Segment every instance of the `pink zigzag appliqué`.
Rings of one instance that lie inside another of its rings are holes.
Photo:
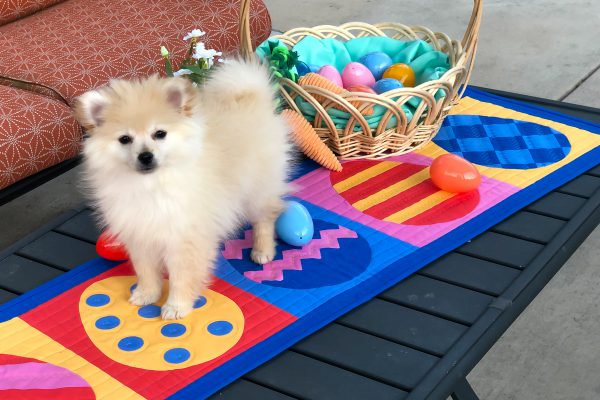
[[[251,229],[244,232],[244,239],[230,240],[226,241],[224,248],[222,252],[223,257],[227,259],[236,259],[241,260],[243,257],[243,250],[247,249],[252,248],[253,244],[253,238]]]
[[[281,260],[276,260],[264,265],[262,270],[254,271],[245,271],[244,276],[258,283],[265,281],[283,281],[283,271],[288,270],[302,270],[301,260],[306,259],[321,259],[321,249],[340,249],[339,239],[346,238],[358,238],[357,233],[345,227],[339,227],[339,229],[326,230],[320,231],[321,239],[314,239],[301,249],[293,249],[283,251]]]

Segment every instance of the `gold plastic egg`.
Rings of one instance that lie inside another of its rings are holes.
[[[413,70],[409,65],[401,63],[397,63],[389,67],[383,74],[383,78],[390,78],[395,79],[399,81],[406,87],[414,87],[416,80],[415,74]]]

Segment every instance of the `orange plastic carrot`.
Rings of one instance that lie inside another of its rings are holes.
[[[292,129],[292,135],[296,144],[307,156],[326,168],[338,172],[342,170],[342,165],[331,150],[323,143],[309,122],[300,114],[293,110],[286,109],[281,114],[288,123]]]
[[[347,93],[347,91],[334,83],[328,79],[318,74],[314,73],[309,73],[299,78],[299,84],[302,86],[308,85],[311,86],[315,86],[329,91],[335,94]],[[362,114],[367,116],[373,114],[373,107],[366,107],[362,112]],[[312,95],[315,99],[321,103],[324,101],[324,97],[313,93]],[[358,107],[363,103],[359,101],[354,101],[350,103],[355,107]],[[335,106],[333,107],[338,109],[342,106]]]

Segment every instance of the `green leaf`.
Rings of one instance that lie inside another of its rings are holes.
[[[191,71],[196,74],[201,74],[203,75],[206,71],[207,70],[203,69],[196,65],[182,65],[181,68],[183,69],[187,69]]]
[[[171,62],[169,59],[166,59],[165,62],[165,71],[167,76],[169,77],[173,77],[173,70]]]

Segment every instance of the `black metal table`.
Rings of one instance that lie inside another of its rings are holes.
[[[277,399],[445,399],[450,395],[457,400],[478,399],[465,377],[598,224],[600,220],[600,167],[596,167],[514,215],[453,252],[435,262],[314,334],[219,392],[213,398],[262,400]],[[88,209],[71,212],[0,253],[0,303],[5,302],[95,257],[94,243],[98,236]],[[499,92],[494,93],[537,104],[600,123],[599,110]]]

